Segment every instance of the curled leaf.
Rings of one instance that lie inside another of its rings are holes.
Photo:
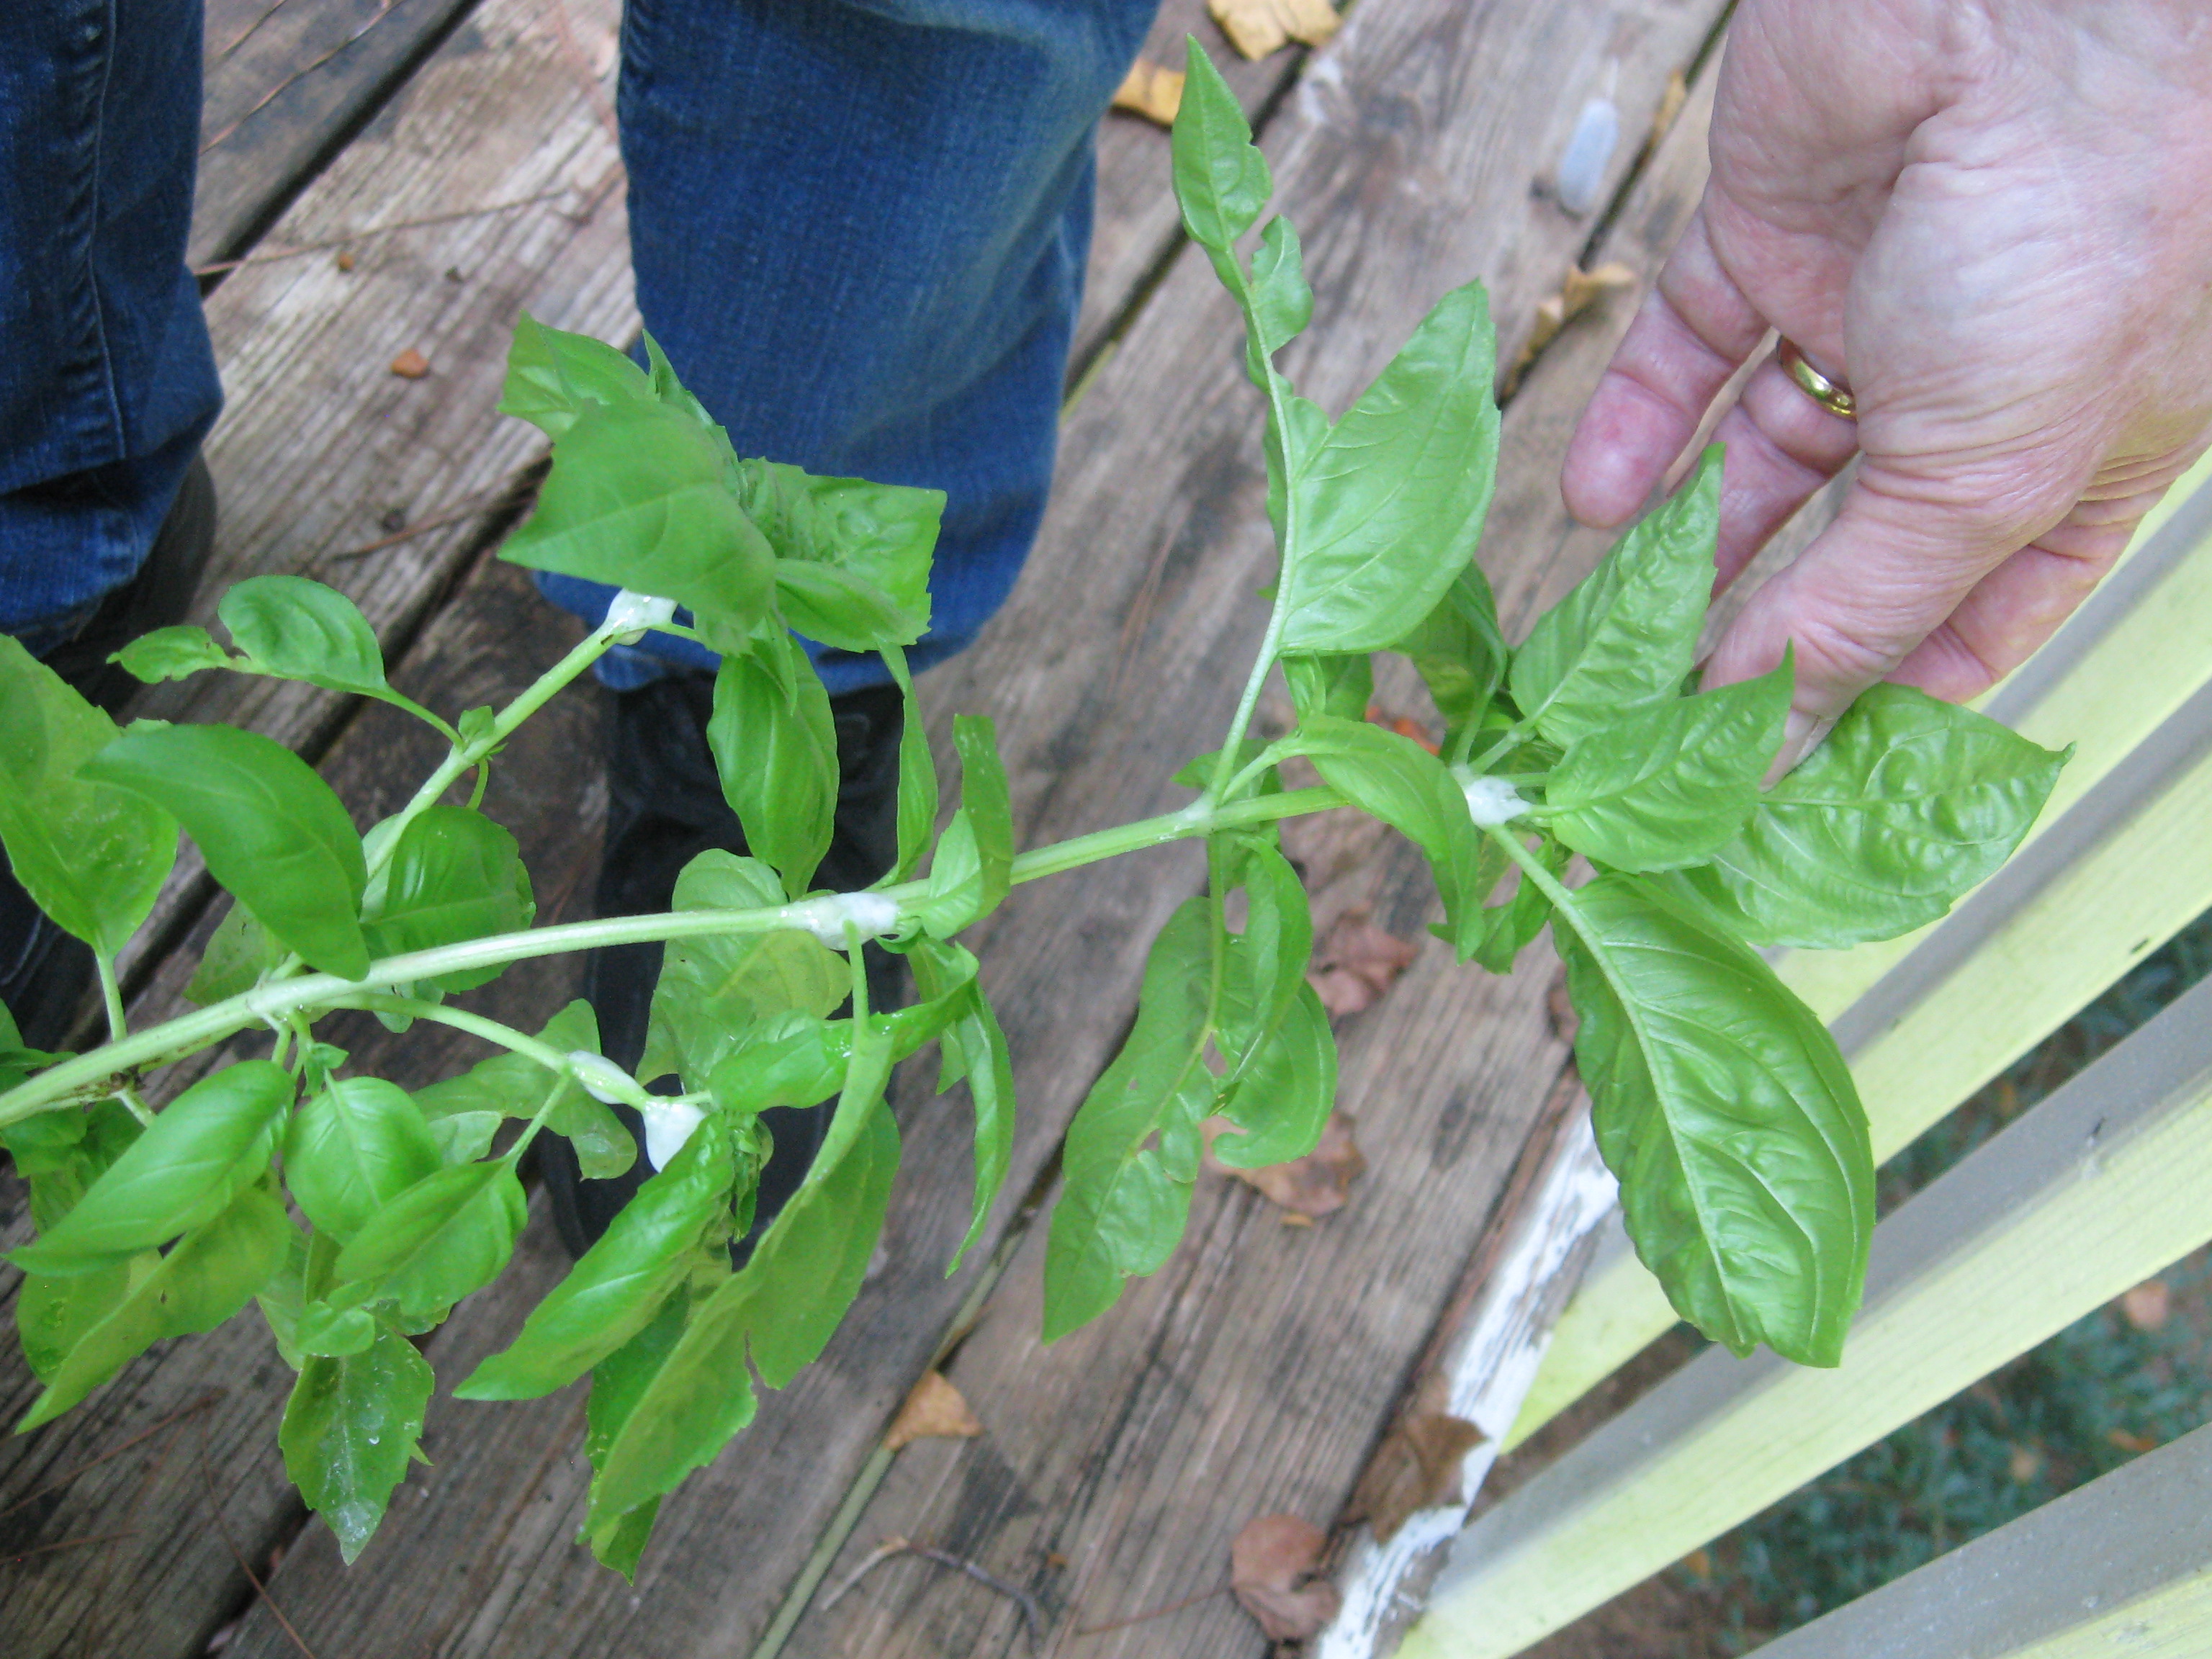
[[[1317,1575],[1328,1538],[1321,1529],[1296,1516],[1275,1515],[1256,1518],[1240,1530],[1231,1545],[1231,1587],[1237,1599],[1271,1641],[1304,1640],[1318,1633],[1336,1614],[1341,1601],[1335,1586]]]

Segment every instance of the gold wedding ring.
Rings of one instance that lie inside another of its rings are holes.
[[[1779,343],[1778,361],[1794,382],[1809,397],[1828,412],[1846,420],[1856,421],[1856,398],[1847,387],[1823,374],[1809,362],[1794,343],[1785,338]]]

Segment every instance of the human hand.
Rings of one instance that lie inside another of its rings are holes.
[[[1864,686],[1885,676],[1957,701],[1978,695],[2024,659],[2070,614],[2124,548],[2138,520],[2212,440],[2212,13],[2197,0],[1744,0],[1729,35],[1711,133],[1713,173],[1705,196],[1584,411],[1567,453],[1562,491],[1577,519],[1612,526],[1636,512],[1686,444],[1714,396],[1773,327],[1856,397],[1857,423],[1826,411],[1771,358],[1755,369],[1715,434],[1728,447],[1717,580],[1723,586],[1805,500],[1857,453],[1862,464],[1833,524],[1750,601],[1707,664],[1708,684],[1768,671],[1795,641],[1798,689],[1778,771],[1795,763]]]

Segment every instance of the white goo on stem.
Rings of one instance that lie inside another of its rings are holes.
[[[641,593],[625,588],[618,591],[608,607],[605,626],[617,629],[614,643],[630,646],[642,639],[648,628],[672,621],[678,603],[673,599]]]
[[[897,902],[878,893],[858,892],[821,896],[794,908],[798,922],[829,947],[842,950],[846,946],[848,923],[863,938],[875,938],[895,931],[900,920]]]
[[[645,1150],[647,1159],[656,1170],[663,1169],[681,1150],[705,1115],[701,1108],[673,1102],[665,1104],[649,1105],[640,1108],[645,1130]]]
[[[1501,826],[1528,811],[1528,805],[1507,778],[1492,775],[1481,775],[1461,780],[1470,817],[1477,826],[1484,827]]]

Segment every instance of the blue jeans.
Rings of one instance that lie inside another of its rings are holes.
[[[1148,27],[1158,0],[628,0],[619,101],[639,304],[647,325],[739,450],[830,474],[942,488],[949,496],[933,581],[934,626],[914,656],[921,666],[963,648],[1006,597],[1037,526],[1051,473],[1057,412],[1089,238],[1094,127]],[[203,325],[183,260],[198,92],[198,0],[38,0],[0,8],[0,629],[50,637],[136,569],[219,399]],[[603,676],[620,688],[711,657],[681,641],[610,657]],[[824,650],[817,656],[833,692],[880,681],[874,660]],[[596,622],[609,591],[551,576],[543,588],[556,603]]]

